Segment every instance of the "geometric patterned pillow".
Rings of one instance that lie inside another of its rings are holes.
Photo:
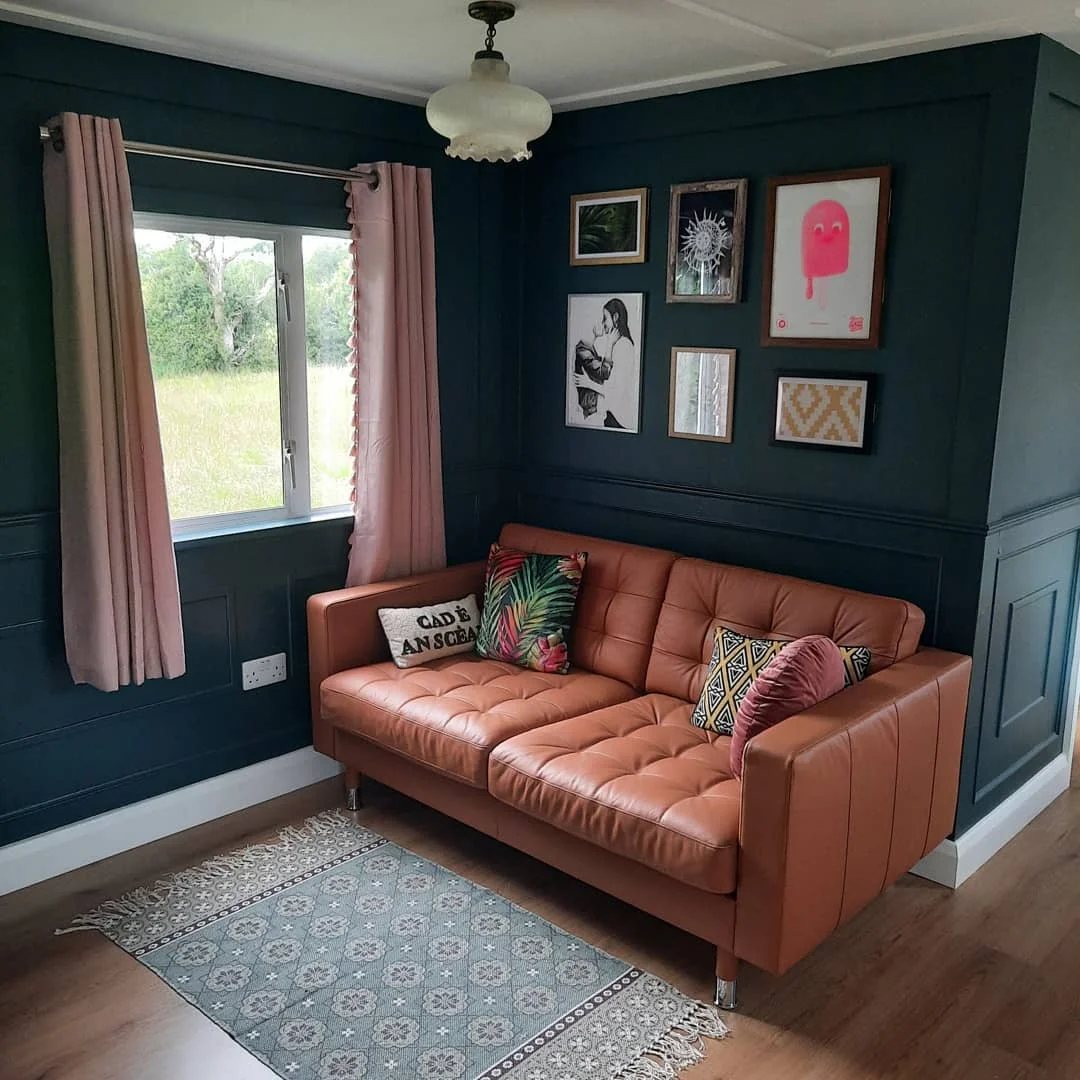
[[[757,675],[792,641],[752,638],[719,625],[715,632],[715,644],[704,686],[691,718],[691,724],[726,735],[732,735],[739,706]],[[839,646],[844,666],[846,688],[866,678],[871,662],[871,652],[866,646]]]
[[[490,549],[486,575],[484,601],[476,643],[479,656],[507,661],[539,672],[565,674],[569,669],[568,641],[587,556],[584,552],[560,555],[530,553],[504,547],[495,542]]]
[[[715,632],[715,643],[703,689],[691,718],[691,724],[727,736],[732,734],[738,708],[755,678],[789,642],[748,637],[738,632],[719,625]]]
[[[870,649],[864,646],[839,646],[844,663],[845,677],[845,688],[864,679],[868,673],[871,661],[871,654]]]

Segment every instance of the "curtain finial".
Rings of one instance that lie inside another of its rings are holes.
[[[57,153],[63,153],[65,146],[62,129],[59,120],[53,120],[48,124],[39,126],[39,134],[42,142],[49,142]]]

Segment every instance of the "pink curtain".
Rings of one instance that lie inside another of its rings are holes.
[[[45,144],[44,185],[52,280],[60,450],[60,517],[63,617],[67,659],[73,680],[107,690],[157,677],[171,678],[184,674],[185,662],[178,587],[154,392],[146,334],[133,227],[133,206],[119,121],[65,113],[49,126],[59,126],[60,138]]]
[[[434,241],[430,170],[397,164],[379,164],[380,183],[375,191],[361,181],[347,183],[353,261],[354,439],[354,530],[352,535],[347,582],[350,587],[445,567],[445,549],[436,340]]]

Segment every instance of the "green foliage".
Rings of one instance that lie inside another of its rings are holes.
[[[277,318],[272,243],[261,241],[228,253],[221,238],[180,235],[166,248],[144,243],[139,252],[148,340],[156,376],[219,371],[261,371],[277,369]],[[309,365],[342,367],[348,363],[351,326],[350,254],[347,243],[314,246],[305,260],[306,345]]]
[[[351,332],[351,290],[349,280],[351,267],[348,246],[343,244],[330,247],[318,247],[305,259],[305,289],[307,356],[309,364],[339,366],[347,364],[349,356],[349,339]]]
[[[168,248],[143,247],[139,253],[148,341],[155,375],[231,370],[264,370],[277,368],[276,301],[273,286],[272,244],[260,242],[239,253],[226,257],[222,248],[199,244],[193,237],[179,236]]]
[[[139,252],[148,341],[155,373],[169,374],[221,369],[222,361],[213,330],[212,297],[204,275],[192,257],[187,241],[179,238],[170,248]]]
[[[589,204],[579,208],[578,233],[579,251],[584,254],[631,252],[637,247],[638,207],[636,202]]]

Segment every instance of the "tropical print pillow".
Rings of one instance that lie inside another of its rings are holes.
[[[568,638],[587,557],[585,553],[554,555],[531,553],[503,547],[496,543],[490,549],[486,577],[484,601],[476,647],[480,656],[507,661],[536,671],[564,674],[569,670]]]

